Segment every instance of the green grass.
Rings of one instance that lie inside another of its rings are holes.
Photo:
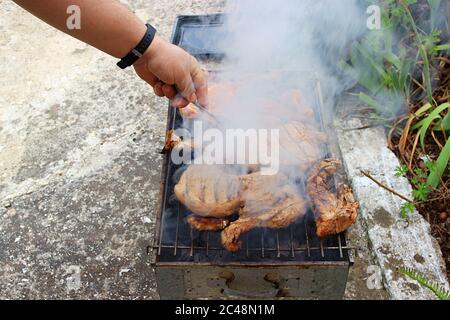
[[[410,125],[412,131],[419,130],[421,149],[425,152],[425,140],[431,130],[443,132],[445,138],[450,130],[450,104],[446,103],[437,105],[433,98],[433,90],[431,78],[431,63],[438,53],[445,50],[450,50],[450,44],[441,44],[441,31],[436,29],[434,21],[439,13],[442,0],[428,0],[428,10],[430,11],[429,30],[428,34],[419,28],[409,7],[418,0],[385,0],[380,3],[382,7],[382,30],[368,32],[363,39],[353,45],[350,55],[349,63],[341,61],[340,63],[344,71],[355,79],[365,90],[357,94],[361,101],[382,114],[395,115],[406,106],[411,104],[411,93],[412,75],[416,69],[422,73],[422,84],[426,97],[426,101],[410,118],[407,125],[406,134],[409,133]],[[415,195],[416,199],[423,201],[427,198],[429,190],[438,187],[447,167],[450,157],[450,146],[447,140],[435,163],[435,169],[429,171],[427,177],[415,185],[416,190]],[[406,34],[413,34],[410,45],[416,48],[416,60],[410,58],[411,50],[401,45],[393,45],[393,35],[396,30],[402,30]]]
[[[430,172],[430,174],[428,177],[427,184],[433,188],[437,188],[439,185],[450,159],[450,138],[446,143],[438,158],[436,162],[436,165],[434,170]]]

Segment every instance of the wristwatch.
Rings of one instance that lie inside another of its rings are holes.
[[[133,49],[116,64],[122,69],[124,69],[134,64],[138,59],[142,57],[144,53],[151,44],[156,34],[156,30],[151,24],[146,23],[147,29],[146,33],[142,39],[137,45],[134,49]]]

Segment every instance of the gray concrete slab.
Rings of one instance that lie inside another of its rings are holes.
[[[411,268],[424,274],[428,279],[441,285],[448,290],[449,286],[446,275],[445,266],[438,243],[431,235],[429,223],[416,211],[407,220],[401,217],[400,208],[404,201],[376,184],[362,174],[361,169],[366,172],[386,186],[411,199],[411,187],[406,178],[395,176],[395,170],[400,164],[395,154],[387,147],[386,131],[381,127],[375,127],[358,130],[368,124],[359,119],[337,120],[339,144],[342,152],[345,167],[356,198],[360,205],[360,217],[357,225],[350,228],[350,237],[363,244],[367,241],[370,251],[372,267],[368,269],[372,274],[376,271],[381,278],[385,289],[390,299],[417,299],[428,300],[437,298],[431,291],[405,276],[398,271],[401,267]]]
[[[167,102],[154,96],[148,86],[134,75],[132,70],[122,71],[115,66],[116,60],[51,28],[25,12],[10,1],[1,1],[0,6],[1,23],[0,42],[0,130],[0,264],[0,298],[51,298],[111,298],[122,299],[157,298],[153,274],[146,251],[152,235],[159,188],[160,160],[159,152],[163,143],[166,118]],[[170,37],[173,22],[177,14],[213,13],[222,10],[223,1],[154,1],[131,0],[126,2],[144,21],[150,18],[164,38]]]

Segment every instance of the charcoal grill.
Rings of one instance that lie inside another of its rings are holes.
[[[235,253],[228,252],[221,246],[220,233],[195,231],[184,221],[189,211],[173,197],[173,188],[179,177],[179,167],[171,162],[170,155],[166,155],[163,161],[160,209],[157,219],[155,236],[153,246],[153,265],[155,269],[159,295],[163,299],[240,298],[282,298],[321,299],[341,299],[345,290],[349,268],[352,264],[352,249],[349,245],[345,233],[319,240],[316,235],[313,215],[310,211],[304,219],[283,230],[255,229],[243,235],[241,249]],[[172,39],[173,44],[181,44],[188,50],[194,48],[193,54],[203,58],[220,58],[221,56],[215,48],[203,48],[201,43],[190,43],[200,38],[202,34],[221,35],[220,26],[224,19],[221,14],[201,16],[182,16],[177,18]],[[310,84],[315,93],[314,101],[317,118],[326,132],[333,138],[331,123],[325,115],[320,83],[316,78]],[[167,130],[175,129],[181,126],[182,120],[177,110],[169,106],[168,113]],[[328,146],[328,154],[338,158],[340,154],[335,142],[331,141]],[[201,35],[195,35],[193,30],[201,30]],[[188,34],[187,38],[182,36]]]

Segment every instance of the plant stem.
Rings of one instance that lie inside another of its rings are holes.
[[[410,203],[414,204],[416,203],[412,200],[398,193],[394,190],[386,186],[374,178],[368,173],[362,170],[360,172],[365,176],[384,189],[388,191],[406,201]]]

